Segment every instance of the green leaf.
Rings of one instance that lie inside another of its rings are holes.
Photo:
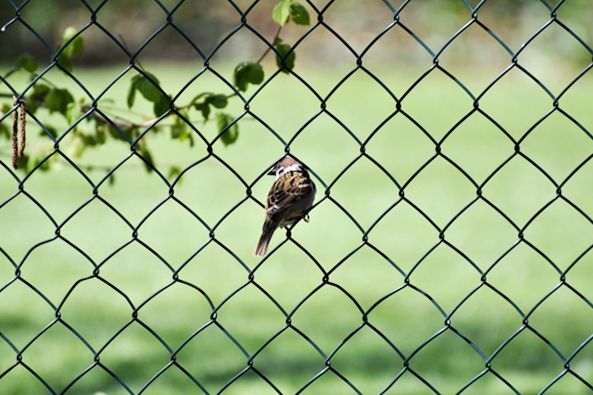
[[[68,57],[72,57],[74,55],[82,55],[82,54],[84,50],[84,41],[82,37],[78,36],[75,38],[63,49],[62,54],[64,54],[68,56]],[[67,41],[65,40],[64,45]]]
[[[47,159],[40,165],[39,170],[45,172],[49,170],[50,170],[50,159]],[[43,155],[43,158],[41,160],[45,159],[45,154],[41,154]]]
[[[132,78],[128,92],[127,101],[128,108],[130,109],[133,107],[135,100],[136,93],[138,86],[137,79],[135,78],[140,76],[134,76],[136,77]]]
[[[131,140],[135,140],[140,134],[140,132],[138,128],[134,127],[124,127],[126,128],[122,128],[122,132]]]
[[[17,168],[20,169],[27,169],[29,165],[28,165],[30,157],[26,154],[17,158]]]
[[[210,112],[210,107],[207,103],[201,102],[203,103],[195,103],[194,106],[195,109],[201,112],[204,119],[205,120],[207,120],[209,116]]]
[[[77,29],[71,26],[69,27],[68,27],[64,30],[62,38],[63,42],[66,42],[72,38],[78,32]]]
[[[64,30],[62,41],[62,46],[67,45],[66,47],[62,48],[58,60],[58,64],[68,71],[71,72],[73,68],[72,65],[72,55],[81,55],[84,50],[84,39],[80,36],[76,36],[78,30],[73,27],[69,27]],[[72,39],[71,43],[69,41]]]
[[[85,146],[93,146],[97,145],[97,141],[94,135],[85,135],[83,134],[82,136],[83,142]]]
[[[189,106],[192,106],[197,110],[201,112],[204,119],[205,120],[207,120],[210,113],[210,109],[208,103],[206,103],[206,101],[201,102],[197,102],[201,97],[212,95],[212,93],[208,92],[203,92],[198,95],[190,102]]]
[[[171,126],[171,138],[174,139],[178,139],[183,133],[183,127],[184,126],[175,124]]]
[[[71,53],[74,55],[82,55],[82,54],[84,50],[84,40],[81,36],[77,36],[68,46],[67,48],[72,48]]]
[[[235,68],[234,73],[234,85],[241,91],[246,91],[247,89],[248,83],[258,85],[262,83],[264,78],[264,74],[263,67],[257,63],[251,62],[242,62]]]
[[[30,73],[34,73],[37,69],[38,67],[38,63],[36,59],[31,56],[27,54],[25,54],[16,59],[14,66],[17,69],[23,69]]]
[[[281,56],[276,55],[276,62],[278,67],[282,69],[282,73],[283,72],[288,74],[290,70],[294,68],[295,63],[296,55],[295,51],[291,51],[291,47],[287,44],[279,43],[276,46],[277,51]]]
[[[72,103],[68,103],[66,113],[66,118],[70,125],[74,124],[82,115],[82,109],[80,104],[76,102],[70,102]]]
[[[97,133],[101,132],[106,134],[108,133],[113,139],[119,140],[126,141],[126,137],[131,140],[133,140],[138,136],[138,131],[134,128],[130,128],[120,127],[119,130],[115,127],[109,124],[101,124],[97,126]]]
[[[69,55],[69,56],[74,55],[81,55],[84,50],[84,39],[79,35],[73,39],[63,51]],[[79,31],[73,27],[69,27],[64,30],[63,36],[63,45],[73,38]]]
[[[67,53],[63,52],[59,55],[58,62],[58,64],[63,67],[63,68],[71,73],[73,69],[70,56]]]
[[[216,114],[217,122],[217,128],[219,133],[225,132],[221,136],[221,140],[224,145],[227,146],[234,143],[237,140],[239,131],[238,126],[236,122],[230,126],[234,119],[230,114],[220,112]]]
[[[95,141],[100,145],[105,144],[106,140],[106,135],[104,131],[97,128],[95,131]]]
[[[170,107],[170,96],[166,97],[161,94],[159,101],[155,102],[153,107],[153,111],[156,117],[160,117],[168,111]]]
[[[50,126],[45,125],[45,129],[42,129],[39,133],[40,136],[45,137],[53,137],[55,140],[58,136],[58,134],[56,130],[56,129]]]
[[[189,115],[187,110],[180,110],[179,112],[180,116],[174,116],[174,124],[171,128],[171,137],[175,139],[176,137],[181,143],[187,139],[189,140],[190,147],[193,147],[193,138],[191,129],[188,123],[183,119],[188,119]]]
[[[117,140],[121,140],[125,141],[125,139],[119,131],[114,127],[108,124],[104,124],[97,122],[97,132],[108,134],[114,139]]]
[[[158,79],[153,74],[146,72],[146,75],[152,79],[154,83],[149,80],[146,76],[140,74],[135,76],[131,80],[129,90],[128,89],[127,102],[128,108],[132,108],[135,102],[136,92],[139,91],[145,99],[155,104],[154,109],[155,114],[159,112],[161,116],[169,107],[169,102],[158,87],[153,83],[159,84]],[[161,112],[165,106],[166,101],[166,109],[162,112]]]
[[[153,161],[152,155],[148,149],[144,147],[138,149],[138,153],[146,160],[143,163],[147,172],[151,172],[154,170]]]
[[[190,103],[190,106],[192,106],[197,110],[201,112],[203,117],[205,121],[208,120],[211,110],[210,106],[213,106],[217,108],[225,108],[228,103],[228,99],[226,95],[220,94],[215,94],[208,92],[204,92],[195,97]],[[205,97],[203,101],[199,102],[198,101],[201,97]]]
[[[212,93],[210,92],[203,92],[199,94],[192,99],[189,104],[188,107],[192,106],[201,98],[207,95],[212,95]]]
[[[302,4],[294,2],[295,3],[291,3],[290,12],[293,21],[298,25],[310,25],[310,19],[309,14],[306,8]]]
[[[167,177],[169,180],[173,180],[178,177],[181,173],[181,168],[177,166],[171,166]],[[178,184],[180,184],[182,179],[181,178],[178,182]]]
[[[44,102],[51,114],[56,111],[62,114],[66,115],[68,104],[74,102],[73,98],[67,89],[52,88],[44,98]]]
[[[220,94],[211,94],[207,96],[205,101],[210,104],[219,109],[225,108],[226,107],[228,103],[228,99],[226,95]]]
[[[71,156],[78,157],[76,158],[81,157],[86,148],[86,146],[81,135],[77,135],[72,141],[69,146],[70,154]]]
[[[187,134],[189,127],[187,123],[180,117],[176,115],[175,120],[173,127],[172,125],[171,128],[171,138],[176,139],[180,138],[186,134]]]
[[[38,109],[38,105],[36,101],[32,99],[26,99],[25,102],[27,109],[28,112],[32,114],[35,114]]]
[[[279,3],[274,7],[272,15],[274,21],[281,26],[285,25],[289,21],[291,14],[291,6],[292,2],[290,0],[286,0]]]
[[[162,100],[163,94],[157,86],[159,83],[158,79],[153,75],[149,73],[146,73],[154,83],[143,75],[138,75],[133,78],[132,82],[137,84],[137,88],[144,98],[151,102],[156,103]]]
[[[11,133],[8,128],[4,123],[0,123],[0,137],[3,137],[7,139],[10,139],[11,135]]]
[[[162,99],[163,95],[159,88],[147,79],[143,77],[138,84],[137,88],[144,98],[149,101],[155,103]]]
[[[190,147],[193,146],[193,140],[192,136],[189,132],[188,130],[184,130],[184,131],[179,138],[179,140],[182,144],[185,140],[188,140],[189,138],[189,143]]]
[[[33,93],[31,94],[31,98],[36,101],[42,102],[44,101],[47,94],[49,93],[50,89],[47,85],[37,82],[33,87]]]

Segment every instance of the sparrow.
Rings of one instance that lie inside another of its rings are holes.
[[[316,187],[309,175],[305,166],[293,158],[288,156],[275,165],[268,175],[275,175],[276,179],[268,195],[265,206],[265,219],[262,234],[252,255],[259,257],[267,255],[268,246],[275,231],[278,227],[285,227],[293,224],[303,218],[308,223],[308,212],[311,208],[313,203],[316,191]]]

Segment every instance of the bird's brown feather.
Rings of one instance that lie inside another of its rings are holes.
[[[267,253],[267,248],[275,230],[279,227],[283,227],[294,224],[299,220],[306,217],[312,206],[315,194],[315,185],[309,177],[306,168],[288,156],[275,170],[279,172],[288,167],[297,165],[295,171],[289,171],[279,176],[274,183],[268,195],[265,206],[266,214],[262,234],[253,254],[256,256],[265,256]]]
[[[310,194],[315,187],[306,174],[293,172],[284,175],[278,178],[273,185],[269,193],[266,203],[265,208],[267,215],[271,217],[279,213],[284,209],[291,206],[296,201],[302,199]]]

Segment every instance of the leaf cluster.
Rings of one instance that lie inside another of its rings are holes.
[[[273,11],[272,16],[275,22],[282,26],[286,24],[292,19],[293,22],[298,25],[310,25],[310,17],[308,12],[306,8],[301,4],[297,2],[290,0],[284,0],[276,5]]]
[[[77,100],[68,89],[57,86],[36,74],[39,67],[38,60],[25,53],[16,60],[12,70],[4,78],[17,71],[29,73],[31,81],[36,81],[22,98],[30,115],[36,114],[40,109],[51,114],[60,114],[70,126],[66,131],[51,123],[42,125],[41,135],[55,141],[67,132],[69,154],[79,158],[87,148],[102,145],[111,139],[132,144],[149,172],[153,170],[153,157],[146,139],[140,135],[148,128],[156,134],[167,127],[170,131],[170,137],[181,142],[187,141],[193,147],[195,122],[205,123],[214,118],[218,138],[225,147],[234,144],[239,138],[238,118],[222,110],[226,108],[232,98],[238,98],[252,86],[259,86],[265,79],[265,72],[261,62],[267,53],[274,50],[277,68],[284,73],[289,73],[295,66],[296,54],[293,48],[279,37],[283,27],[291,21],[297,25],[308,25],[310,21],[309,13],[303,5],[293,0],[282,0],[272,11],[272,19],[279,25],[278,32],[272,41],[272,45],[257,62],[251,61],[240,62],[234,69],[233,80],[234,93],[200,92],[186,105],[175,104],[171,95],[164,91],[157,77],[144,69],[137,63],[137,74],[130,79],[126,103],[130,110],[136,105],[138,94],[152,105],[152,113],[145,122],[135,123],[114,115],[107,118],[96,112],[86,103],[84,98]],[[83,54],[85,46],[81,31],[69,26],[63,33],[55,58],[51,59],[66,73],[73,72],[72,58]],[[29,171],[35,169],[48,170],[55,156],[48,156],[49,149],[53,150],[53,143],[50,148],[32,147],[19,160],[19,168]],[[11,132],[6,125],[0,123],[0,138],[11,139]],[[180,176],[182,172],[180,166],[172,165],[168,177],[172,179]],[[0,112],[6,113],[12,110],[11,104],[0,104]],[[201,114],[201,121],[192,120],[192,114]],[[158,122],[164,118],[172,122]]]
[[[147,100],[153,103],[153,113],[158,118],[165,114],[169,109],[171,105],[171,96],[164,93],[156,76],[143,70],[143,74],[138,74],[132,78],[128,92],[127,101],[128,108],[132,108],[135,102],[136,94],[138,92]]]

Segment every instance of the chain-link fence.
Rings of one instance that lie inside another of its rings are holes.
[[[133,394],[194,393],[263,394],[588,393],[593,389],[592,218],[593,135],[590,20],[593,8],[587,1],[350,1],[151,1],[83,0],[64,2],[56,14],[54,2],[2,0],[0,47],[18,56],[13,65],[3,66],[0,82],[0,394]],[[318,190],[309,221],[275,233],[268,256],[256,259],[251,254],[262,229],[264,202],[273,180],[265,174],[288,153],[307,165]],[[105,66],[87,68],[99,59]]]

